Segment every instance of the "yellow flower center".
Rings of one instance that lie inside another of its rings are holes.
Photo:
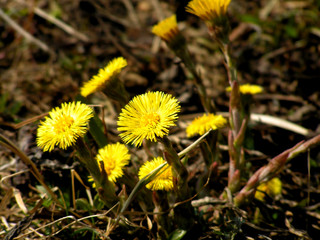
[[[55,123],[54,128],[55,132],[58,134],[65,132],[74,122],[74,119],[70,116],[67,115],[63,116]]]
[[[107,164],[109,165],[105,166],[105,170],[108,175],[109,176],[110,176],[115,167],[115,161],[111,158],[109,159],[105,159],[105,163],[109,163]]]
[[[155,113],[149,113],[142,117],[141,122],[141,124],[143,127],[154,128],[156,127],[160,120],[160,118],[159,114]]]

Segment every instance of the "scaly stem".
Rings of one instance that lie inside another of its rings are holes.
[[[170,209],[167,197],[167,193],[164,191],[154,191],[153,194],[153,201],[155,205],[155,211],[154,209],[155,215],[155,219],[158,225],[158,239],[168,239],[168,236],[171,231],[170,222],[172,221],[169,217],[169,209]]]
[[[83,164],[90,173],[94,180],[96,184],[99,195],[102,200],[108,208],[110,208],[116,204],[119,200],[115,193],[115,191],[113,183],[108,180],[108,177],[104,167],[103,162],[100,162],[101,166],[100,169],[97,162],[92,156],[91,152],[88,148],[86,144],[84,142],[82,138],[78,138],[77,143],[75,146],[76,151],[77,149],[78,157],[79,161]]]
[[[189,189],[187,180],[188,176],[188,172],[185,166],[181,162],[177,153],[173,147],[169,139],[166,136],[158,140],[160,140],[164,147],[164,158],[173,169],[173,174],[176,181],[174,181],[176,189],[177,197],[176,202],[182,202],[190,198],[191,196]],[[174,215],[175,221],[181,229],[188,230],[194,224],[193,215],[194,215],[190,200],[175,207],[174,211]]]
[[[229,83],[231,87],[231,92],[229,108],[229,120],[231,128],[229,135],[229,148],[230,162],[228,178],[228,186],[232,194],[238,190],[239,190],[240,184],[240,179],[242,175],[242,169],[244,165],[243,142],[246,128],[247,124],[246,118],[242,115],[242,108],[240,92],[237,77],[237,73],[236,69],[233,64],[229,55],[228,48],[228,44],[221,41],[218,41],[221,50],[224,56],[225,60],[225,65],[227,70]]]

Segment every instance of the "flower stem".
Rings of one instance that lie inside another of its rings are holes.
[[[98,191],[100,197],[104,203],[108,208],[110,208],[117,203],[119,199],[118,198],[115,193],[115,191],[113,183],[108,180],[108,177],[102,162],[100,162],[101,166],[101,168],[99,168],[97,161],[92,157],[92,153],[91,152],[85,143],[82,138],[78,138],[77,142],[75,145],[75,149],[77,150],[78,156],[79,161],[84,165],[89,172],[93,178],[96,184]]]
[[[229,107],[229,120],[231,129],[229,133],[229,138],[228,142],[229,148],[230,163],[228,177],[228,187],[232,193],[238,191],[240,187],[240,178],[241,180],[244,165],[243,142],[244,140],[247,123],[248,116],[244,117],[242,107],[243,109],[241,98],[239,86],[237,78],[237,73],[236,69],[233,64],[229,54],[228,47],[229,47],[228,42],[224,42],[217,39],[217,41],[225,59],[225,64],[227,71],[229,83],[231,87],[231,91]]]
[[[193,77],[194,83],[197,89],[202,105],[207,113],[214,113],[215,111],[214,103],[208,98],[205,87],[203,84],[202,78],[196,70],[195,66],[192,60],[189,52],[186,46],[183,46],[178,49],[174,50],[176,54],[182,61],[185,65],[186,67],[191,73]]]
[[[177,153],[173,147],[169,139],[166,136],[160,139],[160,140],[164,147],[164,158],[173,169],[173,174],[176,179],[177,197],[176,202],[182,202],[191,197],[187,181],[188,176],[188,172],[185,166],[181,162]],[[179,226],[181,228],[187,230],[194,224],[193,215],[194,215],[192,207],[190,201],[187,201],[182,204],[177,205],[174,210],[174,217],[175,221]]]
[[[170,225],[169,211],[169,205],[167,197],[167,193],[164,191],[154,191],[153,194],[153,201],[155,205],[155,209],[154,212],[156,213],[155,218],[156,221],[158,225],[158,238],[161,239],[168,239],[168,233],[171,232]]]

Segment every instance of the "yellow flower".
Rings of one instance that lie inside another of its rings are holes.
[[[145,186],[148,188],[154,191],[158,190],[162,190],[169,191],[173,189],[173,180],[172,169],[169,165],[163,168],[167,168],[164,171],[160,170],[161,174],[159,175]],[[158,157],[156,158],[155,158],[151,161],[146,162],[140,167],[138,175],[140,180],[166,161],[161,157]]]
[[[37,145],[45,151],[52,151],[55,146],[64,149],[74,144],[78,138],[83,136],[87,132],[89,119],[93,116],[93,110],[88,106],[80,102],[72,102],[70,103],[62,103],[61,108],[57,107],[53,109],[49,112],[49,116],[46,117],[44,121],[40,123],[37,132]]]
[[[86,97],[91,94],[102,89],[107,86],[110,81],[115,79],[114,78],[121,70],[123,68],[127,65],[127,61],[122,57],[118,57],[109,62],[107,66],[104,68],[99,70],[98,74],[94,76],[87,82],[81,87],[80,92],[82,96]]]
[[[153,26],[152,30],[152,34],[153,33],[158,36],[165,41],[168,42],[172,41],[179,33],[178,27],[177,24],[176,15],[172,15],[172,16],[165,19],[161,21],[157,24]]]
[[[240,91],[242,94],[246,94],[253,95],[261,93],[263,91],[263,87],[262,87],[258,85],[246,84],[239,86]],[[230,86],[226,88],[226,91],[230,92],[231,91],[231,87]]]
[[[109,144],[99,150],[97,156],[96,155],[96,159],[101,171],[101,166],[100,162],[103,162],[104,168],[108,176],[108,180],[112,182],[116,182],[116,178],[117,179],[124,175],[123,174],[123,168],[128,164],[130,160],[130,156],[127,147],[123,144],[118,143],[114,144]],[[89,181],[93,181],[92,177],[90,178],[89,176]],[[95,184],[92,185],[95,187]]]
[[[214,130],[221,128],[223,128],[227,123],[227,121],[223,116],[219,115],[215,115],[211,113],[209,114],[204,114],[204,115],[193,120],[191,124],[187,127],[186,132],[188,137],[192,137],[196,135],[202,135],[211,129]]]
[[[232,0],[193,0],[188,3],[188,4],[186,8],[186,11],[191,13],[199,17],[204,21],[214,21],[218,18],[223,15],[226,15],[227,9],[231,1]]]
[[[281,194],[282,186],[281,180],[278,178],[274,178],[265,183],[260,184],[257,188],[257,190],[255,194],[255,198],[263,202],[266,194],[271,197],[274,198],[280,195]]]
[[[178,118],[177,114],[180,110],[180,106],[177,99],[171,96],[172,95],[157,91],[158,92],[149,92],[135,97],[123,108],[118,120],[118,131],[123,132],[119,135],[125,143],[131,143],[136,146],[140,146],[144,139],[150,140],[156,142],[158,137],[162,138],[163,136],[167,135],[171,126],[175,126],[175,122]]]

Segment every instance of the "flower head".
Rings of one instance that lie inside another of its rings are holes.
[[[158,36],[162,39],[167,42],[169,42],[177,36],[179,32],[177,24],[176,15],[172,15],[172,16],[165,19],[161,21],[157,24],[153,26],[152,30],[152,34],[153,33]]]
[[[167,135],[171,126],[175,126],[175,122],[178,118],[177,113],[181,110],[177,99],[171,96],[172,95],[157,91],[158,92],[149,92],[135,97],[123,108],[118,120],[118,131],[123,132],[119,135],[125,143],[131,143],[139,147],[144,139],[150,140],[156,142],[158,137],[162,138],[163,136]]]
[[[260,184],[257,188],[257,190],[255,194],[255,198],[261,201],[264,201],[266,194],[271,197],[274,198],[280,195],[281,193],[282,187],[282,183],[280,179],[278,178],[274,178],[265,183]]]
[[[89,119],[93,116],[93,110],[88,106],[80,102],[71,102],[69,103],[62,103],[61,108],[57,107],[53,109],[49,112],[49,116],[46,117],[44,121],[40,123],[37,132],[37,145],[45,151],[52,151],[55,146],[64,149],[74,144],[78,138],[83,136],[87,132]]]
[[[188,137],[192,137],[196,135],[202,135],[211,129],[214,130],[221,128],[223,128],[227,123],[227,121],[223,116],[219,115],[215,115],[211,113],[209,114],[204,114],[204,115],[193,120],[191,124],[187,127],[186,132]]]
[[[199,17],[204,21],[215,21],[218,17],[219,19],[222,15],[226,15],[227,9],[231,1],[232,0],[193,0],[188,3],[188,4],[186,8],[186,11],[191,13]]]
[[[261,86],[257,85],[248,84],[244,84],[239,87],[240,91],[242,94],[253,95],[261,93],[263,90],[263,88]],[[230,86],[226,88],[227,91],[231,91],[231,87]]]
[[[115,182],[117,178],[121,177],[123,174],[123,168],[128,164],[130,160],[130,156],[127,147],[123,144],[118,143],[114,144],[109,144],[99,150],[96,159],[101,170],[101,166],[100,162],[103,162],[104,168],[108,176],[108,180],[112,182]]]
[[[121,71],[121,69],[127,66],[127,61],[122,57],[118,57],[109,62],[107,66],[104,68],[99,70],[98,74],[94,76],[87,82],[81,87],[80,91],[82,96],[86,97],[91,94],[104,88],[108,83],[112,81],[117,74]]]
[[[152,190],[154,191],[158,190],[162,190],[169,191],[173,189],[173,177],[172,170],[171,166],[168,165],[166,169],[164,171],[160,170],[161,171],[163,171],[158,176],[146,185],[147,188]],[[165,163],[165,160],[161,157],[157,157],[152,160],[145,163],[140,167],[138,175],[139,175],[139,179],[141,179],[147,175],[159,166],[164,163]]]

